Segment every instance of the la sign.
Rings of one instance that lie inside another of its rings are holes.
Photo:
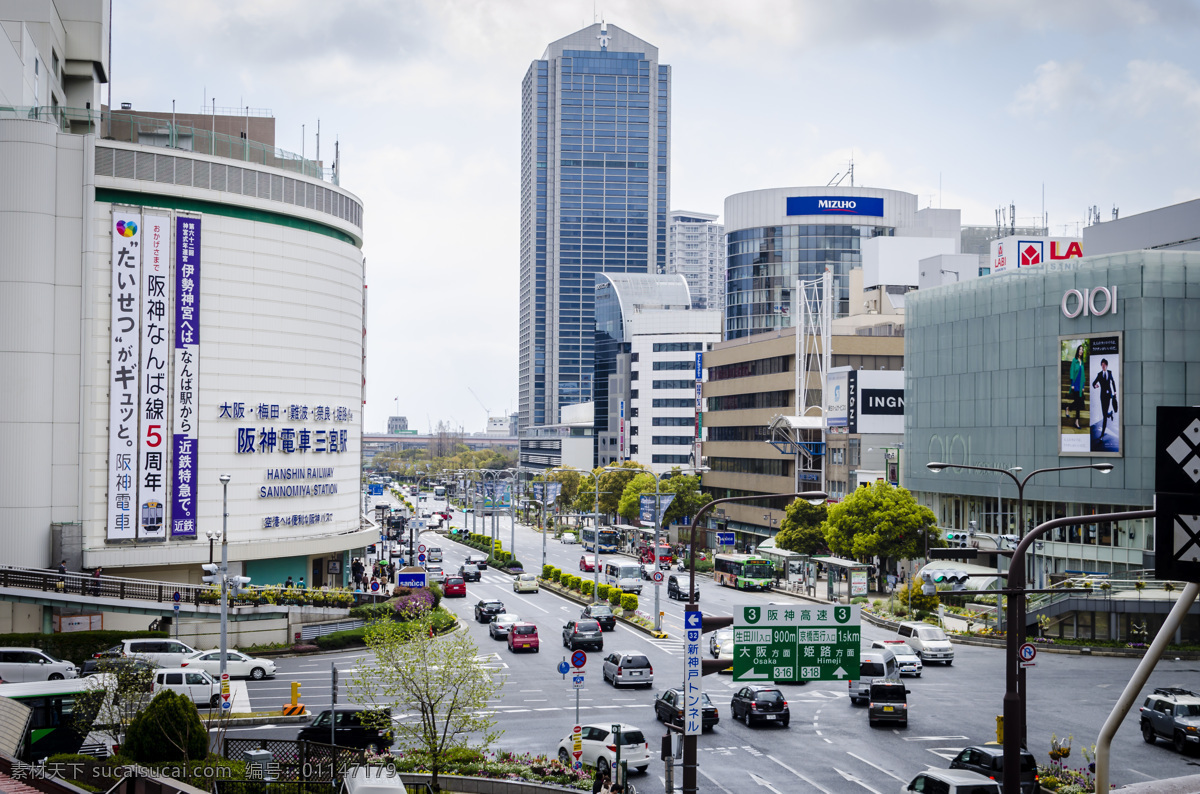
[[[1065,292],[1060,305],[1062,314],[1068,318],[1073,319],[1080,316],[1101,316],[1107,314],[1117,315],[1117,286],[1101,287],[1080,290],[1076,289],[1071,289]]]

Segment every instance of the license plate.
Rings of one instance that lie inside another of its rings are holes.
[[[639,671],[632,671],[630,676],[640,676],[643,674]]]
[[[892,712],[894,711],[894,707],[890,706],[885,706],[883,709],[884,712]]]
[[[766,719],[771,720],[775,720],[778,716],[771,714],[767,715],[764,715]]]

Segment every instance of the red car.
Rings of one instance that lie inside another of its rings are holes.
[[[594,557],[591,555],[584,555],[580,557],[579,568],[581,571],[594,572],[595,568],[594,563]],[[604,563],[601,559],[601,565]]]
[[[540,642],[536,625],[529,623],[520,622],[513,625],[508,633],[507,644],[510,651],[515,652],[519,649],[539,652]]]
[[[467,597],[465,579],[461,576],[454,575],[447,576],[442,586],[445,597]]]

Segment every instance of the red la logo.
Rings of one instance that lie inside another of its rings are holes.
[[[1073,258],[1079,258],[1083,257],[1080,243],[1076,241],[1070,242],[1064,255],[1059,253],[1059,241],[1051,241],[1051,247],[1050,258],[1053,260],[1061,260]]]

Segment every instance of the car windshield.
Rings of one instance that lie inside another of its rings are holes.
[[[520,621],[520,617],[515,614],[507,613],[498,614],[495,619],[498,623],[512,623]]]
[[[942,630],[936,627],[930,627],[926,628],[922,628],[918,630],[918,635],[922,640],[931,641],[946,641],[947,639]]]
[[[783,700],[782,694],[777,690],[764,690],[756,693],[755,698],[756,702],[761,703],[776,703]]]
[[[622,732],[621,737],[621,745],[626,746],[642,744],[646,743],[646,739],[641,731],[636,729]]]
[[[584,632],[599,632],[599,624],[595,621],[581,621],[576,625],[577,631]]]
[[[521,581],[536,581],[536,575],[532,574],[522,574],[520,577]]]
[[[707,692],[701,691],[702,703],[705,706],[713,706],[712,702]],[[677,702],[681,702],[683,698],[683,692],[679,688],[674,690],[670,690],[674,693]]]
[[[773,566],[769,563],[750,563],[745,565],[743,573],[744,577],[754,579],[766,579],[772,577]]]
[[[324,711],[319,714],[309,725],[317,727],[322,726],[328,726],[330,723],[330,712]]]
[[[867,661],[863,660],[860,664],[860,676],[865,678],[868,677],[879,677],[885,675],[884,666],[881,662]]]
[[[464,580],[460,577],[448,577],[446,581],[446,585],[452,585],[463,584]]]
[[[593,616],[608,616],[613,614],[611,608],[608,606],[604,606],[592,605],[588,610],[589,614]]]
[[[537,630],[535,626],[514,626],[514,632],[519,635],[533,635],[537,633]]]
[[[487,610],[495,610],[502,611],[504,607],[503,603],[498,601],[489,601],[481,603],[481,608]]]
[[[1200,716],[1200,704],[1181,704],[1177,706],[1177,716],[1190,717],[1195,717]]]

